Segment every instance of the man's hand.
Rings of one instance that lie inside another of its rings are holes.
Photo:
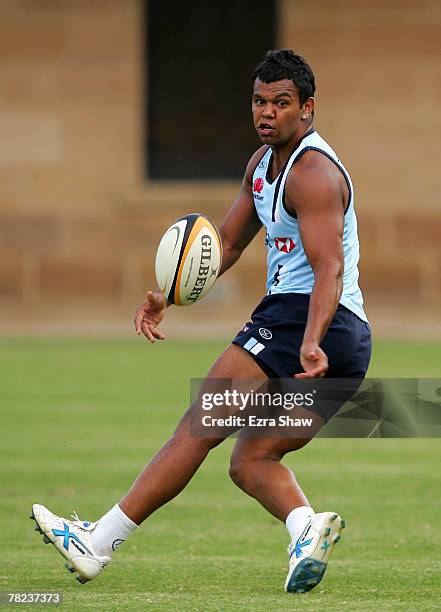
[[[157,339],[164,340],[166,336],[160,332],[157,327],[165,315],[167,304],[164,295],[160,290],[153,291],[155,292],[149,291],[147,293],[146,300],[136,311],[134,322],[136,333],[139,335],[144,334],[147,339],[153,344]]]
[[[311,343],[303,343],[300,352],[300,359],[304,372],[293,375],[298,379],[304,379],[324,376],[328,368],[328,358],[324,351],[320,348],[318,344],[309,342]]]

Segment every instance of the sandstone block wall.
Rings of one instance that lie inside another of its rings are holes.
[[[219,223],[238,189],[236,182],[152,183],[143,176],[144,160],[143,37],[141,0],[4,0],[0,13],[0,302],[29,310],[29,303],[49,310],[53,304],[98,301],[111,305],[136,303],[153,280],[153,254],[162,231],[177,217],[191,211],[204,211]],[[439,158],[441,90],[439,71],[441,22],[441,5],[435,1],[397,0],[364,2],[279,0],[279,46],[290,46],[307,57],[318,76],[316,127],[331,142],[350,171],[356,187],[362,250],[361,282],[369,305],[385,302],[441,305],[441,227]],[[247,305],[264,292],[262,239],[245,254],[237,272],[232,271],[218,287],[212,303],[228,304],[231,297]]]

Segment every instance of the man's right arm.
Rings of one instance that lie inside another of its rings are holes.
[[[219,276],[229,269],[239,258],[244,249],[248,246],[257,233],[261,229],[262,225],[255,208],[251,184],[254,171],[259,160],[264,152],[264,148],[262,146],[252,157],[249,162],[238,194],[232,206],[221,225],[219,229],[222,241],[223,251],[223,255],[222,264]]]

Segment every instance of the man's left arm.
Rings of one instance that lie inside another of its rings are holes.
[[[339,303],[343,285],[342,281],[344,265],[343,248],[344,204],[344,196],[339,172],[325,156],[316,152],[307,152],[291,171],[286,184],[285,200],[288,209],[296,213],[303,245],[306,255],[314,273],[314,286],[310,299],[307,322],[300,353],[300,360],[305,372],[296,374],[296,378],[309,378],[324,375],[328,368],[328,358],[320,347],[320,343],[334,316]]]

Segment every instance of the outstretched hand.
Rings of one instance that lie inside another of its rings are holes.
[[[138,307],[135,314],[134,323],[137,335],[143,334],[147,338],[149,342],[154,343],[156,339],[165,340],[165,335],[160,332],[157,327],[164,317],[166,311],[167,305],[164,295],[160,290],[147,292],[146,301]]]
[[[293,375],[298,379],[304,379],[324,376],[328,369],[328,358],[324,351],[315,343],[308,343],[306,344],[302,344],[300,352],[300,361],[304,371],[304,372]]]

